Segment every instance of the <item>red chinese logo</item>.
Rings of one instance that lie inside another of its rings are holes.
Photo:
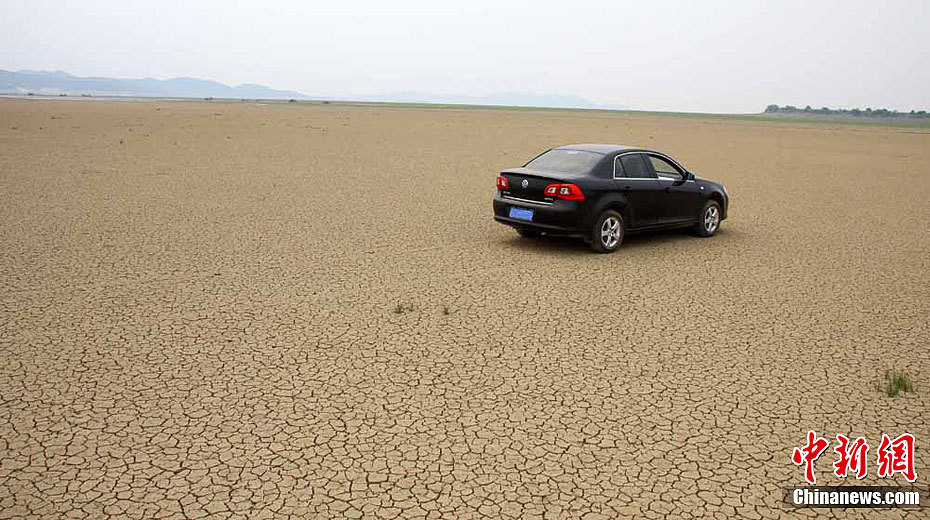
[[[827,440],[823,438],[817,438],[814,431],[808,431],[808,442],[806,446],[802,448],[795,448],[793,453],[792,460],[796,465],[805,465],[805,479],[813,486],[816,482],[816,478],[814,472],[814,463],[821,454],[825,451],[829,444]]]
[[[915,439],[912,434],[905,433],[892,440],[883,433],[881,443],[877,451],[878,478],[893,477],[895,473],[899,473],[910,482],[917,480],[914,464]],[[851,474],[857,479],[861,479],[868,475],[868,463],[867,458],[870,447],[865,438],[859,437],[852,441],[842,434],[836,434],[837,443],[833,450],[840,458],[833,464],[835,477],[845,478]],[[807,444],[800,448],[793,448],[792,463],[805,468],[805,480],[811,485],[816,485],[816,477],[814,471],[814,463],[826,450],[830,443],[825,438],[817,437],[815,431],[808,431]]]
[[[878,449],[878,477],[891,477],[894,473],[899,472],[910,482],[916,481],[916,475],[914,467],[914,436],[910,434],[903,434],[891,441],[888,436],[883,433],[881,443]]]
[[[869,450],[868,444],[863,437],[859,437],[850,445],[849,440],[846,436],[839,434],[836,437],[839,444],[833,450],[840,455],[840,460],[834,463],[834,474],[838,477],[845,478],[850,471],[855,472],[856,479],[863,479],[867,474],[867,454]]]

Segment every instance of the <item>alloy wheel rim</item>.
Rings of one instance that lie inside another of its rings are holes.
[[[704,222],[705,230],[709,233],[713,233],[717,228],[719,224],[719,211],[716,206],[710,206],[705,212],[704,218]]]
[[[619,220],[614,217],[608,217],[603,223],[601,229],[601,242],[606,248],[611,249],[615,247],[619,241],[621,232]]]

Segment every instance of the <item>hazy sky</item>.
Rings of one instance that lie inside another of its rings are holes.
[[[756,113],[769,103],[840,107],[930,108],[930,0],[908,1],[626,2],[407,1],[164,1],[0,1],[0,68],[61,70],[78,75],[164,78],[190,75],[231,84],[250,82],[317,95],[340,97],[407,91],[480,95],[505,91],[579,95],[595,102],[645,109]]]

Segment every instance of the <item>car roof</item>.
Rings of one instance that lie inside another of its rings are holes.
[[[556,147],[555,149],[576,150],[605,154],[630,151],[640,151],[649,152],[652,150],[648,150],[638,147],[622,145],[608,144],[592,144],[573,144]]]

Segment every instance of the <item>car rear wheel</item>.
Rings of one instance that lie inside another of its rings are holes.
[[[696,228],[697,234],[702,237],[708,237],[712,236],[719,230],[722,214],[720,206],[716,201],[709,200],[702,208]]]
[[[617,250],[621,245],[624,235],[624,224],[622,216],[617,212],[613,210],[607,210],[600,215],[596,220],[591,232],[590,241],[590,246],[595,252],[602,253],[611,253]]]

